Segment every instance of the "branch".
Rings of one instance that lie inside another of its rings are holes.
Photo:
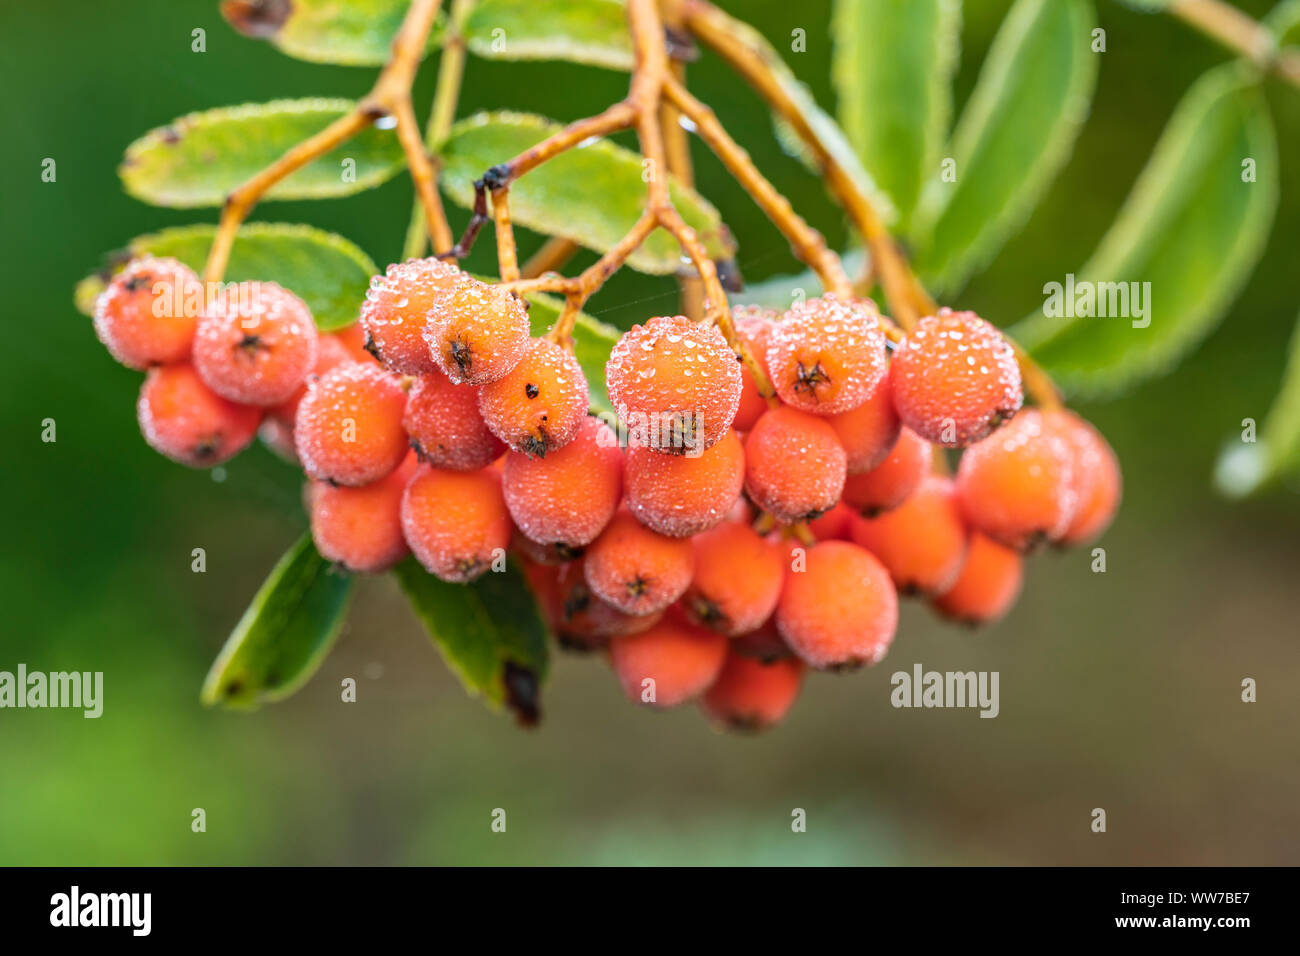
[[[203,273],[207,282],[221,281],[238,228],[261,198],[276,183],[347,140],[382,117],[391,116],[396,120],[396,132],[406,156],[431,235],[443,235],[449,245],[451,236],[436,190],[432,164],[421,142],[411,106],[410,91],[418,65],[428,45],[428,37],[442,0],[413,0],[393,43],[391,56],[370,92],[351,112],[287,151],[283,156],[232,191],[226,200]]]
[[[555,236],[548,239],[521,267],[521,276],[525,278],[533,278],[548,272],[558,270],[576,254],[580,248],[578,244],[567,238]]]
[[[1300,53],[1290,49],[1278,50],[1276,38],[1271,31],[1240,10],[1219,0],[1173,0],[1166,8],[1168,12],[1224,46],[1248,59],[1261,69],[1270,71],[1300,89]]]

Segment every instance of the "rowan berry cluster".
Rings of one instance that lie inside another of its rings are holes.
[[[566,648],[605,651],[628,698],[663,709],[697,699],[711,720],[753,730],[777,723],[794,702],[806,669],[844,670],[881,660],[896,635],[899,594],[924,596],[941,615],[974,625],[1005,615],[1021,589],[1024,554],[1043,542],[1074,546],[1100,535],[1119,506],[1120,470],[1112,450],[1092,426],[1064,408],[1023,406],[1020,371],[1013,348],[997,329],[973,313],[939,310],[892,345],[890,323],[870,300],[821,296],[778,313],[745,306],[734,310],[735,331],[777,392],[768,399],[718,327],[677,316],[655,317],[625,333],[610,352],[605,379],[620,433],[588,412],[588,382],[570,350],[548,338],[532,338],[521,299],[437,259],[410,260],[373,279],[356,329],[322,335],[302,300],[272,283],[254,284],[189,318],[158,312],[159,283],[198,283],[195,274],[171,259],[140,259],[117,276],[96,304],[96,330],[116,358],[148,373],[139,402],[140,425],[150,446],[187,466],[211,466],[239,452],[257,434],[304,467],[312,532],[320,554],[355,572],[381,572],[412,553],[429,572],[447,581],[468,582],[515,554],[552,632]],[[965,449],[951,478],[941,449]]]

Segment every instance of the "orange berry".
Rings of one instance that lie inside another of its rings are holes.
[[[1118,459],[1104,437],[1088,422],[1073,412],[1063,410],[1043,414],[1072,447],[1076,510],[1067,530],[1056,540],[1063,546],[1079,545],[1098,537],[1109,525],[1117,511],[1122,493],[1122,477]]]
[[[774,661],[792,657],[793,653],[781,636],[773,617],[769,617],[765,623],[755,630],[732,638],[730,644],[732,651],[763,661]]]
[[[1023,402],[1020,371],[1012,346],[999,330],[973,312],[943,309],[937,315],[921,318],[897,349],[892,362],[892,388],[895,406],[903,423],[931,442],[951,447],[965,447],[983,439],[997,426],[1016,414]]]
[[[316,548],[323,557],[355,572],[375,573],[393,568],[408,552],[401,521],[401,503],[405,488],[416,467],[415,455],[409,455],[403,464],[388,475],[371,484],[358,487],[334,486],[324,482],[311,482],[308,495],[311,529]]]
[[[402,462],[408,450],[407,436],[401,425],[407,395],[397,378],[375,365],[344,363],[312,381],[298,407],[294,433],[295,447],[306,472],[312,478],[350,486],[370,484],[392,471]]]
[[[952,480],[938,475],[930,475],[924,479],[917,491],[898,507],[875,518],[854,518],[851,530],[852,540],[869,551],[886,566],[897,589],[904,594],[938,594],[950,587],[960,573],[967,548],[967,532],[955,499]]]
[[[966,450],[959,465],[956,482],[958,501],[968,524],[1000,543],[1023,551],[1044,540],[1056,540],[1068,530],[1076,509],[1073,467],[1074,455],[1070,443],[1035,409],[1026,410],[990,437]]]
[[[886,340],[877,312],[867,300],[844,301],[828,294],[795,304],[774,328],[767,344],[767,365],[780,398],[787,404],[813,414],[830,415],[846,412],[866,401],[887,373]]]
[[[361,362],[370,362],[377,361],[372,353],[367,347],[368,338],[363,326],[359,321],[352,324],[335,330],[330,334],[344,345],[354,360]]]
[[[211,391],[188,363],[153,368],[149,371],[141,390],[137,408],[139,423],[146,442],[157,451],[173,460],[191,467],[209,467],[228,460],[248,445],[256,434],[263,410],[233,403]]]
[[[671,708],[698,697],[712,684],[719,674],[726,658],[728,641],[725,637],[695,626],[677,615],[668,615],[649,629],[637,634],[615,636],[610,643],[610,659],[620,684],[629,700],[659,708]]]
[[[809,527],[815,537],[819,541],[832,540],[836,539],[847,540],[849,536],[850,523],[854,516],[853,510],[841,501],[831,509],[809,523]]]
[[[666,608],[682,595],[690,583],[694,567],[694,555],[690,540],[667,537],[641,525],[630,512],[621,509],[585,553],[585,576],[594,593],[627,614],[644,615]]]
[[[583,420],[574,439],[545,458],[534,458],[512,451],[506,458],[503,477],[504,497],[514,523],[525,536],[561,554],[573,555],[596,538],[608,523],[619,504],[622,482],[622,452],[611,429],[596,418],[587,417]]]
[[[744,452],[740,440],[734,431],[728,431],[725,436],[698,456],[664,454],[636,445],[629,445],[626,462],[626,489],[627,505],[639,521],[662,534],[678,537],[686,537],[712,527],[725,519],[740,495],[745,473]]]
[[[703,697],[701,707],[710,720],[734,730],[755,731],[767,728],[781,721],[792,706],[799,693],[805,669],[804,662],[794,658],[766,662],[738,653],[733,648],[728,654],[719,676]]]
[[[337,336],[327,334],[318,336],[315,362],[308,376],[308,381],[304,381],[287,400],[267,409],[267,414],[287,425],[291,434],[298,406],[307,391],[309,380],[314,376],[319,376],[340,365],[356,361],[354,355]]]
[[[681,603],[693,620],[720,633],[733,636],[754,630],[770,617],[779,598],[785,571],[783,554],[745,524],[725,523],[691,538],[694,551],[694,575]]]
[[[732,308],[732,319],[737,332],[745,341],[755,361],[766,371],[766,351],[771,331],[781,314],[775,310],[755,305],[741,305]],[[733,425],[736,430],[748,431],[769,406],[766,399],[760,394],[749,370],[742,364],[742,391]]]
[[[316,362],[318,346],[316,326],[306,305],[297,296],[273,282],[243,282],[227,294],[208,303],[197,321],[192,357],[197,371],[209,388],[235,402],[268,406],[287,401],[301,386]]]
[[[581,368],[575,357],[562,347],[546,339],[537,338],[526,341],[523,356],[509,373],[479,390],[479,410],[488,426],[508,447],[525,454],[540,457],[567,444],[575,435],[586,416],[589,403],[588,386]]]
[[[942,614],[952,619],[973,625],[988,623],[1002,617],[1014,603],[1021,589],[1023,574],[1023,559],[1019,552],[1002,545],[977,532],[972,534],[966,559],[959,576],[947,591],[932,600],[933,605]]]
[[[423,258],[388,265],[384,275],[372,276],[361,311],[360,325],[364,332],[366,348],[377,360],[395,372],[416,375],[434,371],[438,368],[424,335],[430,313],[455,287],[469,280],[455,264],[434,258]]]
[[[413,447],[422,460],[438,468],[467,471],[485,467],[505,453],[506,447],[488,428],[479,411],[479,389],[465,385],[456,385],[436,368],[417,378],[407,397],[402,423]]]
[[[848,476],[843,491],[843,502],[864,515],[870,517],[897,507],[915,492],[931,467],[932,451],[931,445],[911,430],[903,427],[896,443],[883,462],[868,472]]]
[[[746,465],[745,490],[757,506],[783,522],[795,522],[814,519],[835,506],[843,490],[846,470],[846,454],[833,429],[826,420],[787,406],[767,410],[748,434],[744,447]]]
[[[844,447],[847,458],[847,472],[850,476],[867,472],[882,464],[894,447],[900,434],[901,424],[893,405],[888,375],[885,375],[863,402],[853,409],[827,418]]]
[[[828,541],[807,550],[804,571],[792,570],[786,578],[775,616],[780,633],[792,650],[809,665],[821,669],[851,667],[878,662],[885,655],[896,631],[898,616],[897,595],[886,568],[866,550],[850,542]]]
[[[522,301],[511,292],[463,275],[460,281],[444,289],[429,309],[425,338],[439,367],[457,384],[484,385],[501,380],[525,357],[529,340],[529,318]]]
[[[127,367],[140,370],[152,365],[180,362],[188,360],[194,336],[198,312],[203,302],[203,287],[197,274],[173,258],[155,258],[146,256],[132,261],[112,279],[96,300],[93,320],[96,333],[115,359]]]
[[[666,453],[681,454],[707,448],[725,436],[736,415],[742,387],[741,365],[720,331],[714,327],[695,324],[681,315],[655,317],[623,334],[611,350],[606,366],[606,382],[610,399],[635,443]]]
[[[471,472],[448,471],[421,464],[406,486],[401,505],[401,522],[405,538],[415,556],[428,571],[444,581],[467,582],[478,577],[490,568],[494,560],[503,555],[511,539],[511,523],[502,497],[500,474],[490,467]]]
[[[569,650],[588,651],[607,646],[610,638],[617,635],[636,633],[646,630],[661,619],[662,611],[644,615],[628,615],[594,594],[585,579],[584,564],[580,559],[553,568],[554,582],[548,603],[543,605],[543,611],[560,644]]]

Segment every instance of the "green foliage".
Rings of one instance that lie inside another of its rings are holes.
[[[144,135],[128,147],[119,171],[126,192],[145,202],[177,208],[220,206],[235,188],[282,156],[287,150],[347,114],[356,105],[350,100],[310,98],[220,108],[189,114]],[[379,185],[404,167],[405,160],[394,131],[371,127],[298,170],[268,190],[264,199],[306,199],[345,196]]]
[[[378,66],[387,61],[393,39],[410,5],[409,0],[296,0],[283,4],[265,4],[240,0],[226,0],[221,5],[222,14],[232,27],[247,36],[267,39],[287,55],[311,62],[358,66]],[[440,39],[436,28],[429,46],[434,47]]]
[[[560,154],[512,184],[509,195],[511,215],[515,223],[552,235],[562,236],[600,253],[617,243],[634,224],[644,210],[646,189],[640,155],[602,138]],[[470,209],[474,200],[474,184],[491,166],[509,160],[563,128],[537,115],[509,112],[478,113],[455,124],[442,148],[442,188],[456,203]],[[710,255],[716,259],[730,259],[737,249],[715,208],[695,192],[670,179],[670,193],[684,219],[696,230]],[[682,255],[673,237],[658,229],[627,261],[634,269],[653,274],[672,274],[678,270]]]
[[[835,0],[832,23],[833,53],[831,68],[839,102],[838,117],[861,162],[879,187],[890,197],[899,214],[898,226],[905,230],[923,184],[936,168],[951,114],[951,83],[958,57],[961,9],[959,0],[911,0],[905,4],[889,0]]]
[[[201,699],[205,704],[247,709],[288,697],[311,677],[339,636],[352,588],[352,577],[335,569],[316,552],[309,535],[304,534],[274,567],[215,660],[202,688]]]
[[[1254,442],[1234,441],[1225,448],[1218,461],[1215,472],[1215,483],[1223,493],[1232,497],[1245,496],[1265,487],[1285,475],[1300,473],[1300,321],[1292,337],[1283,384]]]
[[[1020,226],[1067,158],[1088,110],[1096,78],[1098,55],[1089,48],[1095,16],[1090,0],[1018,0],[1000,28],[982,68],[976,86],[961,115],[944,156],[955,160],[955,181],[945,182],[937,169],[924,189],[913,230],[918,249],[918,268],[929,283],[942,290],[959,289],[971,272],[990,261],[1010,234]]]
[[[622,0],[477,0],[467,18],[465,33],[468,51],[483,58],[510,60],[562,60],[621,70],[631,70],[633,63],[633,54],[628,34],[625,6]]]
[[[396,575],[413,608],[446,661],[472,695],[481,695],[493,706],[507,705],[526,724],[537,719],[539,686],[548,669],[547,634],[522,574],[512,563],[502,572],[489,571],[468,585],[446,583],[427,573],[412,557],[394,569]]]
[[[343,237],[304,225],[255,223],[243,226],[234,241],[225,280],[235,282],[248,280],[275,281],[301,297],[309,307],[319,328],[328,332],[355,323],[370,279],[379,269],[363,251]],[[173,257],[201,273],[216,227],[202,224],[173,228],[134,238],[119,258],[121,263],[142,254]],[[83,279],[76,289],[76,303],[84,314],[91,315],[95,298],[103,290],[107,276],[101,272]]]
[[[1011,331],[1066,388],[1076,391],[1113,391],[1164,371],[1212,330],[1261,254],[1275,213],[1277,194],[1277,154],[1272,123],[1252,72],[1228,63],[1205,74],[1184,96],[1117,218],[1090,259],[1078,272],[1076,282],[1150,282],[1150,327],[1136,328],[1125,318],[1031,316]],[[1244,162],[1253,161],[1256,181],[1246,181]]]

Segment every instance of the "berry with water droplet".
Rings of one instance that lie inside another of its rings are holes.
[[[824,419],[787,406],[772,408],[762,416],[747,436],[744,447],[746,463],[745,490],[756,505],[782,522],[796,522],[814,519],[832,508],[839,500],[846,477],[846,455],[832,426]]]
[[[722,439],[698,455],[667,455],[636,445],[629,446],[626,461],[626,495],[628,507],[643,524],[665,535],[684,537],[699,533],[723,521],[736,502],[743,486],[745,471],[743,446],[735,432],[730,430]]]
[[[903,594],[937,594],[948,589],[960,574],[967,547],[967,532],[954,496],[952,480],[938,475],[930,475],[925,478],[916,492],[896,508],[871,519],[855,517],[851,529],[852,540],[872,553],[888,569],[896,587]]]
[[[368,484],[393,471],[402,461],[410,447],[401,421],[407,399],[400,380],[377,365],[347,363],[338,366],[311,382],[298,407],[294,433],[295,448],[309,477],[342,485],[358,486]]]
[[[150,370],[141,389],[137,408],[139,423],[146,442],[158,452],[182,464],[197,468],[210,467],[228,460],[249,444],[256,434],[262,415],[261,408],[237,404],[218,395],[206,386],[190,364],[177,364],[157,367]]]
[[[436,371],[437,366],[424,335],[430,314],[460,284],[471,280],[455,264],[431,257],[390,264],[384,274],[372,277],[361,309],[360,324],[364,331],[366,347],[373,356],[392,371],[415,375]]]
[[[610,660],[623,691],[629,700],[658,708],[670,708],[697,698],[715,681],[722,669],[727,654],[728,640],[723,636],[693,625],[679,615],[669,614],[649,629],[637,634],[614,637],[610,643]]]
[[[93,323],[96,333],[115,359],[125,366],[139,370],[155,365],[182,362],[189,359],[198,315],[203,303],[203,286],[193,271],[175,259],[145,256],[132,261],[110,281],[95,303]]]
[[[511,292],[463,275],[461,280],[442,289],[428,310],[425,337],[434,359],[451,380],[458,384],[483,385],[497,381],[508,374],[525,355],[529,337],[529,320],[523,302]]]
[[[589,546],[584,557],[586,578],[593,592],[627,614],[643,615],[664,609],[681,597],[690,583],[694,567],[694,553],[690,540],[664,536],[642,525],[627,510],[621,510],[613,517],[600,536]]]
[[[877,313],[869,300],[844,301],[829,294],[794,304],[771,331],[766,350],[767,366],[782,402],[803,411],[819,415],[833,415],[849,411],[864,402],[878,387],[887,370],[886,338]]]
[[[485,467],[505,453],[506,447],[487,426],[479,410],[479,389],[472,386],[454,384],[437,368],[418,377],[408,395],[402,422],[412,446],[421,460],[439,468],[468,471]]]
[[[564,446],[574,437],[585,418],[589,403],[588,386],[580,365],[572,354],[557,344],[546,339],[536,338],[526,342],[523,356],[507,375],[483,387],[479,395],[479,409],[489,429],[511,448],[526,455],[541,457]]]
[[[500,472],[491,467],[469,472],[446,471],[421,464],[407,485],[401,504],[401,520],[405,538],[413,554],[426,570],[445,581],[459,583],[471,581],[489,570],[496,559],[503,557],[511,536],[511,522],[502,496]]]

